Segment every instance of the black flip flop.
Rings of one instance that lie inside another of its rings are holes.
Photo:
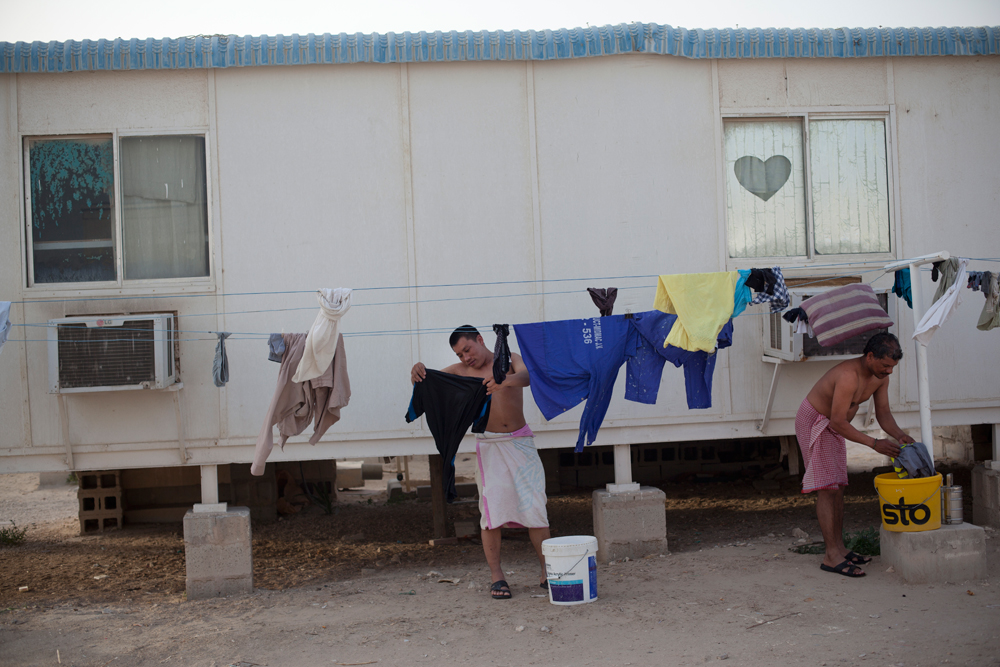
[[[850,562],[856,565],[863,565],[869,563],[872,559],[856,553],[853,551],[849,551],[845,556],[845,560]]]
[[[503,600],[510,599],[512,596],[508,583],[504,580],[499,580],[490,585],[491,594],[491,598],[495,600]],[[493,592],[499,592],[501,595],[494,595]]]
[[[866,575],[859,567],[848,560],[844,560],[843,562],[833,568],[822,563],[820,567],[823,571],[835,573],[852,578],[858,578],[866,576]]]
[[[547,580],[539,584],[539,587],[543,589],[548,590],[549,588],[549,584]]]

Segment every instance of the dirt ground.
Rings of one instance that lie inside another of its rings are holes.
[[[691,665],[727,659],[727,665],[1000,665],[1000,538],[988,531],[989,579],[933,585],[905,585],[876,558],[859,581],[819,571],[820,557],[790,553],[796,527],[819,539],[813,497],[799,494],[794,478],[782,481],[778,488],[760,492],[749,478],[666,483],[669,554],[598,567],[598,601],[573,607],[553,607],[537,586],[538,565],[527,539],[515,533],[504,544],[504,562],[515,598],[499,603],[488,598],[489,575],[478,544],[428,547],[432,519],[429,502],[342,502],[331,516],[312,508],[271,525],[253,525],[254,594],[192,603],[184,599],[184,548],[181,525],[133,527],[80,538],[74,486],[36,489],[37,475],[0,475],[0,524],[12,519],[29,530],[23,544],[0,549],[0,665],[133,665],[254,666],[436,663],[440,665]],[[570,493],[549,498],[550,523],[558,535],[593,534],[590,493]],[[878,511],[870,473],[852,475],[846,503],[846,528],[852,530],[877,525]],[[449,521],[479,518],[472,503],[450,507]],[[956,483],[969,489],[969,469],[956,468]],[[460,582],[439,584],[432,570]]]

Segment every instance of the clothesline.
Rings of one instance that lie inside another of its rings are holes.
[[[656,279],[659,274],[642,275],[543,279],[458,283],[447,283],[422,285],[377,286],[352,288],[354,292],[369,291],[423,289],[454,287],[470,287],[563,282],[602,282],[633,279]],[[95,301],[115,301],[145,299],[212,298],[225,297],[303,294],[314,294],[316,290],[286,290],[243,292],[154,295],[141,295],[117,297],[82,297],[63,299],[32,299],[15,301],[11,303],[27,304],[32,303],[61,303]],[[885,260],[866,260],[862,261],[792,266],[783,266],[783,270],[816,269],[842,267],[859,267],[876,264],[881,266],[885,265]],[[967,258],[971,261],[1000,262],[1000,258]],[[858,274],[858,270],[839,275]]]
[[[581,293],[578,290],[563,290],[563,291],[501,295],[491,295],[391,302],[379,302],[368,304],[356,304],[355,307],[390,305],[402,305],[450,301],[474,300],[531,296],[540,296]],[[451,326],[431,328],[374,331],[368,332],[346,332],[344,337],[366,337],[442,333],[452,331]],[[262,309],[250,311],[222,312],[177,315],[178,317],[225,316],[271,312],[284,312],[296,310],[315,310],[315,306],[277,309]],[[878,274],[868,284],[875,282],[882,274],[881,268],[862,271],[851,271],[840,274],[829,275],[810,282],[795,284],[793,289],[827,281],[835,277],[871,273]],[[271,335],[267,332],[230,332],[233,337],[229,340],[261,340]],[[183,334],[219,334],[214,330],[194,330],[178,329],[174,333]],[[17,324],[11,322],[12,326],[49,328],[53,326],[47,322]],[[592,278],[590,279],[554,279],[550,282],[586,280],[594,283],[617,278]],[[179,342],[196,342],[201,341],[216,342],[216,338],[187,338],[175,340]],[[7,339],[11,342],[48,342],[48,339]],[[549,282],[547,281],[509,281],[505,283],[478,283],[482,285],[505,284],[519,284],[527,282]],[[652,285],[625,286],[618,289],[651,289]],[[116,331],[164,331],[166,330],[132,329],[116,327]],[[104,339],[108,342],[134,342],[133,339]],[[752,316],[768,315],[768,312],[751,312],[746,314]],[[631,279],[643,278],[647,276],[625,276],[617,279]],[[977,258],[977,261],[1000,261],[989,258]],[[489,325],[480,325],[489,329]]]
[[[353,308],[388,305],[405,305],[452,301],[479,300],[500,298],[529,297],[574,294],[580,294],[581,290],[562,290],[560,291],[512,294],[504,295],[483,295],[434,299],[423,299],[388,302],[380,302],[365,304],[353,304]],[[240,314],[254,314],[272,312],[285,312],[301,310],[316,311],[316,306],[270,309],[261,309],[246,311],[204,313],[186,314],[179,314],[178,318],[185,317],[228,316]],[[868,273],[876,273],[876,280],[882,273],[882,269],[871,269],[863,271],[853,271],[829,275],[810,282],[795,284],[795,289],[830,280],[837,277],[861,275]],[[34,322],[36,323],[13,324],[13,326],[32,327],[52,327],[48,322]],[[618,290],[655,289],[656,285],[622,286]],[[217,333],[214,331],[190,330],[177,329],[176,333]],[[245,335],[259,335],[266,336],[270,334],[263,332],[253,332]],[[585,279],[595,283],[604,280],[613,279]],[[749,313],[753,315],[763,315],[767,313]],[[120,331],[126,331],[130,329],[116,328]]]

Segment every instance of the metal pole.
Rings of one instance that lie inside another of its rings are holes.
[[[201,473],[201,504],[219,504],[218,471],[216,465],[200,465]]]
[[[926,345],[918,341],[914,340],[916,356],[916,365],[918,385],[918,395],[921,433],[921,440],[933,457],[934,453],[929,384],[929,378]],[[914,325],[915,329],[923,315],[923,307],[922,288],[919,277],[919,264],[911,263],[909,267],[911,282],[912,301],[913,305],[912,310]]]

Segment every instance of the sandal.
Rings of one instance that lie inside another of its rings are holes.
[[[822,563],[820,567],[823,571],[836,573],[845,576],[853,578],[859,578],[867,575],[856,565],[848,560],[844,560],[843,562],[833,568]]]
[[[497,600],[501,600],[510,599],[512,596],[509,586],[505,580],[499,580],[491,584],[490,590],[492,599]]]
[[[845,560],[853,564],[857,565],[861,565],[869,563],[872,559],[856,553],[854,551],[850,551],[844,556]]]
[[[549,589],[549,584],[547,578],[546,580],[540,583],[539,586],[541,588],[547,590]]]

